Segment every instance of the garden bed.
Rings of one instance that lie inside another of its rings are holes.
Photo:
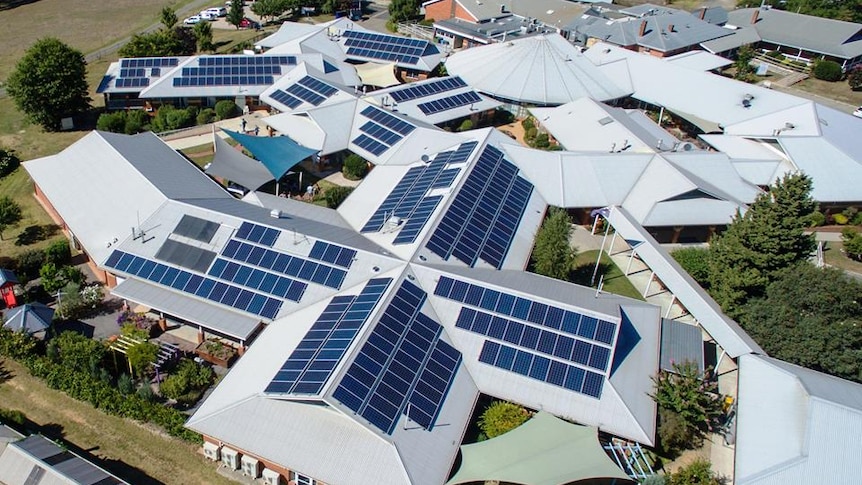
[[[198,345],[194,352],[202,359],[212,364],[227,368],[231,365],[237,356],[236,349],[217,340],[208,340]]]

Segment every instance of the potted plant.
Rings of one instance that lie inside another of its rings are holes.
[[[198,356],[210,363],[227,368],[233,361],[237,354],[236,349],[217,339],[209,339],[200,344],[195,351]]]

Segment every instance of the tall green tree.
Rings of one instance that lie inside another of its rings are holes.
[[[535,244],[532,255],[534,271],[539,274],[567,281],[574,266],[577,253],[570,243],[570,237],[572,229],[571,220],[565,210],[561,208],[553,207],[536,235]]]
[[[226,21],[230,24],[234,26],[238,29],[240,24],[244,17],[244,13],[243,0],[232,0],[228,9],[226,17]],[[259,2],[255,2],[255,6],[256,4]],[[252,8],[254,9],[254,5]]]
[[[713,240],[710,246],[710,278],[711,294],[727,313],[733,317],[738,317],[742,305],[750,298],[762,296],[768,283],[773,280],[776,272],[808,258],[815,248],[814,236],[803,234],[806,222],[816,209],[816,204],[810,195],[812,181],[807,175],[797,173],[784,175],[767,193],[760,194],[744,214],[737,214],[725,232]]]
[[[685,423],[694,438],[701,439],[718,425],[723,412],[721,396],[718,392],[718,384],[700,373],[696,365],[690,362],[683,362],[673,364],[673,372],[661,370],[657,375],[652,378],[654,385],[654,392],[651,396],[661,410],[669,411],[679,416]]]
[[[175,10],[169,6],[164,6],[160,13],[160,20],[162,25],[164,29],[169,31],[173,29],[177,24],[178,20]]]
[[[60,130],[62,118],[79,114],[88,109],[90,100],[86,78],[86,63],[83,54],[54,38],[44,38],[33,44],[19,61],[7,81],[7,91],[14,101],[18,109],[25,113],[30,121],[39,124],[49,131]]]
[[[524,407],[507,401],[494,401],[482,414],[479,419],[478,425],[483,434],[486,438],[490,439],[503,434],[519,426],[528,420],[531,415]]]
[[[22,218],[22,213],[20,205],[18,204],[8,196],[0,197],[0,240],[3,240],[3,232],[6,228],[18,224]]]
[[[389,21],[391,29],[397,23],[415,19],[420,15],[421,0],[392,0],[389,5],[388,9],[390,17]]]
[[[199,51],[213,52],[215,49],[213,42],[213,38],[212,25],[208,22],[200,22],[195,25],[193,30],[196,39]]]
[[[0,179],[12,173],[20,164],[20,160],[15,153],[14,150],[7,150],[0,147]]]
[[[723,481],[718,478],[711,468],[711,463],[701,458],[697,458],[692,462],[669,475],[667,481],[667,485],[722,485]]]
[[[754,73],[754,69],[751,63],[754,59],[755,55],[754,49],[748,45],[742,45],[737,52],[737,58],[734,64],[736,70],[735,79],[744,80]]]
[[[806,261],[779,272],[776,279],[767,286],[765,298],[755,298],[746,305],[739,323],[763,348],[771,356],[846,379],[862,382],[862,284],[845,276],[841,271],[829,268],[820,269]]]

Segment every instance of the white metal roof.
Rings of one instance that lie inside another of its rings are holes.
[[[691,69],[703,71],[709,71],[732,65],[732,61],[723,57],[700,50],[693,50],[665,58],[665,60]]]
[[[493,109],[501,105],[499,101],[477,94],[471,86],[466,86],[398,102],[393,99],[393,93],[401,92],[413,88],[420,89],[424,86],[433,85],[451,77],[433,78],[427,80],[410,83],[395,87],[371,92],[364,100],[381,106],[388,106],[397,107],[398,112],[402,113],[414,119],[421,120],[429,124],[437,124],[470,116],[474,113],[478,113]],[[477,96],[479,100],[473,103],[461,105],[435,112],[427,112],[422,109],[426,103],[434,103],[455,96],[463,96],[471,94]]]
[[[858,384],[764,356],[744,355],[739,359],[738,410],[736,428],[735,483],[742,485],[754,485],[824,483],[855,483],[862,472],[862,463],[858,459],[859,437],[862,433],[862,387]]]
[[[600,70],[567,41],[557,34],[545,34],[472,48],[456,53],[446,60],[446,69],[451,74],[461,76],[466,82],[481,92],[502,99],[523,103],[532,103],[540,106],[559,105],[585,96],[599,100],[617,99],[626,96],[629,92]]]

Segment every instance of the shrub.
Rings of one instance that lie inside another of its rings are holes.
[[[696,364],[690,362],[674,363],[672,372],[662,370],[653,378],[654,386],[654,392],[651,396],[657,404],[660,410],[676,413],[685,423],[693,438],[688,442],[689,446],[695,445],[709,432],[713,431],[718,425],[723,414],[722,396],[718,392],[718,387],[716,381],[710,381],[707,376],[701,375]]]
[[[239,109],[235,102],[231,100],[221,100],[216,103],[215,108],[215,112],[218,120],[222,120],[231,118],[239,114]]]
[[[825,225],[827,220],[826,216],[818,210],[815,210],[807,219],[807,223],[808,227],[817,227]]]
[[[533,146],[536,148],[545,149],[550,147],[550,142],[548,133],[538,133],[533,140]]]
[[[149,402],[153,401],[154,397],[154,394],[151,387],[150,387],[149,383],[145,383],[138,388],[135,393],[137,397],[138,397],[144,401]]]
[[[196,124],[201,125],[208,124],[214,122],[216,119],[216,112],[211,108],[205,108],[198,113],[196,119]]]
[[[48,263],[52,263],[56,265],[64,265],[70,263],[71,259],[71,251],[69,242],[66,238],[55,241],[44,250],[44,262]]]
[[[525,139],[528,143],[528,144],[536,138],[538,134],[538,132],[537,128],[533,127],[531,127],[525,131]]]
[[[130,364],[136,375],[143,377],[145,373],[150,367],[151,363],[155,361],[158,353],[158,347],[154,344],[148,342],[144,342],[131,347],[126,350],[126,356]]]
[[[525,131],[527,131],[535,127],[535,124],[532,118],[533,117],[528,117],[521,121],[522,127],[523,127]]]
[[[709,288],[709,283],[710,270],[709,263],[709,250],[705,248],[690,247],[677,250],[672,252],[671,255],[689,274],[693,278],[704,288]]]
[[[17,277],[22,284],[34,279],[39,276],[39,272],[45,260],[45,256],[43,252],[38,250],[32,250],[23,253],[18,256],[15,267]]]
[[[848,217],[842,213],[831,215],[835,224],[842,225],[846,225],[849,221]]]
[[[123,111],[118,111],[114,112],[107,112],[100,115],[97,121],[97,125],[96,126],[98,130],[116,133],[123,133],[126,125],[126,113]]]
[[[785,59],[785,58],[784,54],[778,51],[767,51],[765,55],[771,58],[781,60]]]
[[[167,129],[170,130],[176,130],[194,125],[195,117],[189,109],[177,109],[175,110],[169,110],[166,117]]]
[[[679,469],[668,477],[667,485],[721,485],[723,482],[717,478],[711,469],[711,463],[701,458],[698,458],[689,464]]]
[[[862,67],[856,67],[848,73],[847,77],[850,88],[855,91],[862,89]]]
[[[122,373],[117,381],[117,387],[120,393],[124,395],[128,395],[132,394],[135,390],[134,385],[131,378],[128,374]]]
[[[364,177],[368,170],[368,164],[363,158],[356,154],[352,154],[344,159],[342,170],[345,177],[349,180],[358,180]]]
[[[353,187],[337,186],[338,187],[333,187],[325,191],[325,200],[328,208],[337,209],[341,204],[353,191]]]
[[[150,116],[145,110],[130,110],[126,116],[126,120],[123,132],[130,135],[140,133],[148,130],[151,120]]]
[[[503,434],[519,426],[525,422],[530,418],[530,413],[522,406],[506,401],[494,401],[482,414],[479,419],[478,425],[483,434],[489,439]]]
[[[696,447],[700,441],[692,430],[678,413],[668,410],[659,410],[658,430],[659,442],[662,451],[669,457],[677,457],[683,451],[687,449]]]
[[[20,159],[15,154],[13,150],[0,149],[0,179],[12,173],[20,164]]]
[[[9,410],[0,408],[0,422],[7,424],[14,424],[20,427],[24,427],[27,420],[25,415],[21,412],[16,410]]]
[[[182,359],[174,372],[165,379],[160,386],[160,391],[163,396],[182,402],[189,403],[196,401],[200,396],[203,390],[207,388],[214,380],[214,372],[208,367],[202,366],[188,359]]]
[[[836,62],[828,60],[820,60],[815,62],[812,72],[815,78],[832,82],[839,81],[843,74],[841,66]]]
[[[469,119],[465,119],[459,126],[457,131],[461,132],[462,131],[468,131],[473,129],[473,122]]]
[[[848,227],[842,231],[842,240],[845,252],[851,259],[862,261],[862,234],[853,229]]]

